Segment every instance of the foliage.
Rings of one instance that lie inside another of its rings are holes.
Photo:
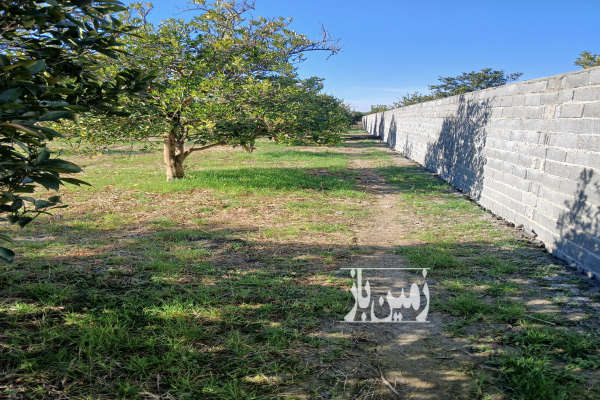
[[[248,17],[253,5],[246,2],[224,1],[197,1],[194,8],[201,13],[189,21],[171,19],[162,21],[157,27],[147,21],[147,15],[152,9],[135,3],[130,11],[122,15],[123,23],[138,26],[139,31],[127,40],[127,48],[131,56],[124,56],[106,70],[117,71],[124,66],[152,71],[156,78],[150,83],[147,95],[128,99],[129,118],[113,119],[106,124],[102,118],[93,121],[93,116],[85,120],[86,124],[93,127],[94,135],[110,138],[163,136],[164,142],[164,157],[168,180],[184,177],[183,162],[191,153],[219,145],[240,146],[251,152],[258,137],[265,137],[284,142],[304,142],[329,143],[340,138],[336,135],[348,126],[350,121],[348,113],[339,100],[321,93],[322,84],[319,78],[299,79],[296,74],[296,64],[304,60],[307,52],[324,51],[334,54],[339,50],[324,30],[322,40],[314,41],[289,29],[290,20],[282,18],[269,19]]]
[[[393,104],[393,107],[396,108],[420,103],[432,100],[436,98],[434,94],[422,94],[419,92],[414,92],[403,96],[402,98]]]
[[[376,105],[371,105],[371,108],[370,113],[374,113],[386,111],[391,109],[394,107],[383,104],[378,104]]]
[[[474,71],[461,74],[455,77],[439,77],[437,80],[441,82],[437,85],[430,85],[429,88],[432,92],[432,95],[438,98],[447,97],[504,85],[519,78],[523,73],[515,73],[507,74],[502,70],[493,70],[490,68],[485,68],[480,71]]]
[[[362,117],[369,114],[368,112],[353,111],[349,111],[351,120],[351,122],[353,125],[360,124],[362,120]]]
[[[119,112],[112,101],[121,92],[138,90],[141,75],[134,70],[124,69],[108,81],[99,71],[99,64],[104,59],[118,56],[118,36],[130,29],[108,15],[124,9],[119,2],[112,0],[86,2],[74,1],[6,1],[0,2],[0,120],[0,220],[24,226],[37,216],[53,208],[62,207],[58,196],[37,200],[32,194],[38,184],[47,189],[58,190],[60,185],[67,183],[79,185],[83,181],[61,175],[80,172],[80,167],[70,162],[53,156],[45,145],[60,134],[46,125],[50,122],[73,117],[75,113],[93,109],[102,112]],[[0,259],[10,263],[15,255],[10,249],[0,248]],[[0,239],[9,240],[8,236],[2,235]]]
[[[581,67],[582,68],[589,68],[593,67],[600,66],[600,54],[593,54],[587,51],[581,53],[574,63],[576,65]]]
[[[430,94],[422,94],[418,92],[411,93],[404,96],[392,105],[390,108],[395,108],[407,106],[437,99],[466,93],[504,85],[510,82],[517,80],[523,73],[516,73],[506,74],[501,70],[493,70],[490,68],[485,68],[480,71],[476,71],[466,72],[454,77],[438,77],[439,84],[429,86]]]

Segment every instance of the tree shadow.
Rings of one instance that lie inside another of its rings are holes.
[[[483,153],[487,137],[485,129],[491,112],[490,99],[482,100],[465,100],[465,96],[460,96],[457,112],[454,116],[445,118],[438,138],[435,142],[428,145],[424,163],[425,167],[437,173],[445,180],[477,200],[479,199],[482,191],[484,166],[487,160]]]
[[[113,230],[65,231],[55,233],[61,243],[83,243],[100,236],[119,237],[91,251],[25,258],[0,274],[0,298],[0,325],[3,330],[3,355],[0,367],[6,374],[1,383],[30,395],[40,384],[50,396],[67,395],[78,397],[119,393],[125,397],[133,397],[139,392],[196,398],[227,398],[225,394],[204,397],[206,392],[226,393],[229,386],[236,385],[240,399],[277,391],[278,384],[257,386],[250,379],[257,375],[294,378],[293,386],[299,386],[297,365],[320,379],[312,383],[322,392],[335,386],[339,391],[347,382],[336,372],[341,370],[357,379],[378,381],[380,377],[364,367],[365,363],[377,368],[380,362],[388,374],[402,373],[409,382],[421,382],[416,387],[407,387],[414,393],[439,393],[440,387],[459,389],[466,383],[452,376],[457,359],[467,358],[455,352],[439,360],[432,356],[432,342],[442,351],[467,344],[464,339],[445,337],[440,329],[453,321],[434,306],[430,312],[437,325],[434,331],[408,325],[389,327],[367,325],[329,329],[320,339],[314,336],[324,321],[340,321],[353,305],[349,292],[314,278],[345,267],[389,262],[388,255],[397,249],[387,247],[252,240],[246,238],[256,227],[211,224],[199,229],[163,228],[151,222],[145,225],[126,225]],[[456,279],[482,273],[436,262],[434,257],[429,281],[433,298],[442,299],[442,292],[438,286],[442,277]],[[340,341],[338,334],[353,332],[356,339],[369,336],[390,356],[374,358],[361,346]],[[503,259],[523,260],[523,254],[487,243],[464,243],[464,248],[484,254],[495,252]],[[406,370],[404,359],[392,356],[405,353],[423,362]],[[421,246],[413,246],[412,252],[434,254]],[[330,354],[344,354],[351,360],[341,361]],[[402,343],[416,334],[421,337],[418,342]],[[122,382],[128,382],[130,392],[123,393]],[[427,375],[417,366],[427,367]],[[48,239],[49,246],[57,239]]]
[[[350,257],[348,247],[337,249],[329,245],[295,243],[283,244],[266,240],[249,240],[244,237],[256,227],[210,224],[199,229],[165,228],[150,222],[141,224],[124,224],[117,229],[53,230],[53,236],[38,244],[36,252],[20,252],[24,256],[9,268],[0,268],[0,385],[0,390],[20,394],[21,398],[36,398],[35,394],[42,386],[46,398],[72,397],[143,398],[147,392],[162,398],[248,398],[275,393],[282,378],[300,375],[297,368],[306,366],[305,354],[343,351],[343,345],[312,337],[311,333],[319,330],[321,320],[349,309],[350,293],[317,278]],[[67,248],[77,248],[76,252],[51,253],[51,248],[58,243]],[[259,375],[273,380],[263,379],[258,382],[252,380]],[[312,368],[322,368],[318,362]]]
[[[364,135],[356,135],[350,140],[340,144],[339,147],[352,148],[386,148],[386,146],[381,142],[381,138],[368,134]]]
[[[564,203],[568,210],[560,214],[556,226],[559,231],[559,238],[555,244],[555,254],[586,269],[591,270],[600,276],[600,204],[600,179],[594,170],[585,168],[580,174],[574,199]]]

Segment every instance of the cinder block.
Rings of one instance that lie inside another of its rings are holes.
[[[560,162],[557,162],[547,159],[545,163],[544,171],[554,175],[576,181],[579,177],[581,173],[582,169],[581,167]]]
[[[567,209],[563,207],[558,207],[552,203],[546,200],[541,198],[538,202],[537,208],[536,209],[543,214],[543,215],[552,219],[558,219],[559,216],[567,212]]]
[[[585,104],[585,106],[583,112],[583,117],[588,118],[600,118],[600,102],[594,102],[596,103],[591,103]]]
[[[520,93],[537,93],[542,92],[546,90],[548,85],[548,81],[546,80],[534,80],[536,81],[526,82],[520,83],[519,92]]]
[[[594,119],[581,118],[577,119],[563,119],[555,120],[552,129],[549,131],[556,132],[566,133],[587,134],[591,134],[600,132],[600,119]]]
[[[525,193],[527,194],[523,194],[522,199],[523,203],[528,206],[536,206],[538,198],[537,194],[531,193]],[[533,216],[533,213],[532,213],[527,217],[530,218]]]
[[[498,106],[503,107],[509,107],[513,105],[513,97],[511,96],[503,96],[496,100]]]
[[[561,180],[558,186],[558,191],[567,194],[573,194],[577,191],[578,185],[578,180],[574,179],[565,179]]]
[[[600,84],[600,66],[599,68],[595,68],[590,70],[590,84]]]
[[[540,95],[540,104],[545,104],[543,105],[551,104],[555,104],[559,102],[559,92],[554,92],[550,93],[545,93]]]
[[[566,133],[554,133],[548,135],[548,139],[546,144],[550,145],[550,146],[574,149],[579,148],[579,143],[580,139],[579,135],[570,134]]]
[[[562,118],[579,118],[583,115],[584,105],[582,104],[564,104],[559,107],[559,117]]]
[[[541,104],[541,95],[537,94],[533,94],[535,95],[531,95],[525,96],[525,105],[528,106],[537,106]]]
[[[553,77],[548,79],[547,88],[547,90],[557,89],[560,88],[561,82],[561,78],[559,77]]]
[[[525,96],[523,95],[513,95],[512,100],[512,106],[514,107],[521,106],[525,105]]]
[[[584,249],[580,246],[572,241],[565,238],[561,238],[561,240],[557,244],[557,250],[561,253],[563,253],[567,255],[577,263],[581,266],[583,266],[583,261],[585,256]]]
[[[574,90],[574,96],[573,101],[600,101],[600,86],[596,87],[586,87],[578,88]]]
[[[584,267],[589,269],[595,277],[597,280],[600,273],[600,256],[597,255],[597,253],[587,252],[585,257],[582,263]]]
[[[573,150],[566,153],[566,157],[565,162],[582,166],[600,166],[600,153],[592,153],[585,151],[579,151]]]
[[[581,72],[572,73],[565,75],[563,78],[561,88],[573,88],[585,86],[589,83],[589,75],[590,75],[588,71],[579,71]]]
[[[573,100],[574,94],[574,90],[572,89],[568,89],[566,90],[562,90],[558,92],[558,102],[561,103],[569,102]]]
[[[470,94],[443,99],[364,117],[363,124],[369,132],[387,138],[389,144],[418,162],[423,162],[429,146],[438,140],[444,123],[450,122],[460,131],[462,119],[457,116],[458,105],[464,101],[475,103],[489,98],[491,105],[484,129],[487,139],[482,153],[486,161],[483,172],[483,186],[478,202],[504,218],[535,231],[551,251],[557,246],[565,247],[555,252],[571,259],[586,260],[593,255],[593,262],[600,260],[600,240],[595,242],[587,236],[579,234],[573,236],[570,244],[561,238],[557,223],[559,216],[571,209],[573,200],[580,187],[582,170],[597,169],[600,164],[600,67],[588,70],[529,82],[514,84]],[[456,186],[467,190],[476,174],[461,158],[464,154],[456,154],[458,160],[439,160],[446,165],[444,178]],[[584,198],[587,206],[600,207],[600,194],[593,190],[600,181],[600,171],[598,181],[588,183]],[[474,120],[472,116],[465,124],[465,129],[471,129]]]
[[[566,194],[562,192],[557,191],[556,188],[550,188],[545,186],[541,186],[540,189],[539,196],[547,201],[551,202],[557,206],[568,207],[569,202],[573,199],[573,194]]]
[[[546,152],[546,158],[550,160],[561,162],[565,161],[567,156],[567,152],[565,150],[557,148],[548,148]]]

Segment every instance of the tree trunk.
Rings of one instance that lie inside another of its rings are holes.
[[[178,139],[172,130],[164,139],[163,150],[163,154],[166,172],[166,178],[168,182],[174,179],[180,179],[184,177],[184,173],[183,162],[185,158],[184,151],[184,145],[183,141]]]

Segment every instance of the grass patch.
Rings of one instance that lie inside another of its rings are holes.
[[[277,398],[282,383],[308,381],[324,363],[332,365],[346,356],[346,341],[327,342],[315,336],[323,319],[339,319],[352,304],[346,281],[318,271],[338,266],[345,259],[327,244],[289,246],[287,241],[306,235],[317,238],[349,233],[349,222],[369,215],[357,201],[368,198],[344,172],[349,156],[318,148],[290,147],[261,142],[256,152],[250,154],[235,150],[219,150],[189,159],[186,179],[165,183],[159,153],[108,151],[79,160],[87,167],[84,178],[95,186],[91,188],[67,187],[63,197],[71,206],[55,217],[44,216],[17,234],[27,239],[17,243],[18,260],[12,266],[0,266],[0,324],[2,328],[0,368],[4,374],[0,396],[31,398],[145,398],[151,396],[185,399],[230,399]],[[303,354],[319,354],[319,364],[313,363]]]
[[[399,247],[394,252],[405,256],[410,266],[431,268],[430,276],[443,280],[434,289],[433,309],[446,313],[450,318],[444,329],[448,334],[478,343],[492,344],[490,370],[473,370],[477,397],[487,399],[503,398],[528,400],[547,399],[593,399],[600,397],[600,387],[593,377],[599,367],[598,360],[597,318],[591,326],[582,327],[585,332],[576,332],[569,322],[558,314],[538,314],[524,306],[531,299],[555,299],[555,304],[559,304],[555,293],[545,290],[546,285],[537,285],[549,276],[565,273],[564,267],[557,265],[553,259],[518,237],[511,227],[496,222],[473,202],[452,190],[450,186],[418,167],[385,167],[378,170],[399,191],[401,199],[399,206],[403,211],[406,223],[412,225],[412,237],[423,244]]]

